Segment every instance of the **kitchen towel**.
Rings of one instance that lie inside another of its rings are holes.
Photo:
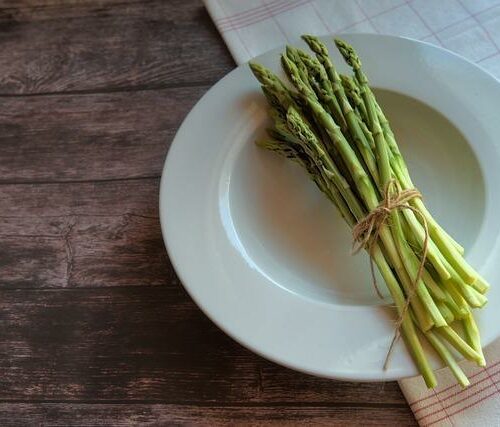
[[[378,33],[405,36],[435,44],[455,52],[478,64],[500,80],[500,0],[298,0],[204,0],[206,7],[236,62],[240,64],[273,48],[283,45],[305,33],[320,35],[348,32]],[[485,349],[488,368],[477,368],[466,362],[461,363],[472,384],[466,389],[460,389],[447,369],[437,371],[439,386],[434,390],[427,390],[420,377],[401,380],[399,384],[420,426],[500,426],[500,340]]]

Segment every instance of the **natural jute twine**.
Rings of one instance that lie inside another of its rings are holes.
[[[373,249],[378,240],[381,229],[387,221],[393,211],[397,210],[408,209],[421,218],[424,231],[424,237],[423,248],[419,267],[416,276],[413,281],[409,292],[407,293],[405,303],[396,323],[395,332],[384,363],[384,369],[386,369],[388,364],[391,353],[399,337],[400,332],[400,328],[422,276],[428,251],[429,232],[427,222],[425,216],[418,210],[407,203],[414,198],[422,198],[422,194],[416,189],[401,190],[394,179],[386,184],[384,191],[384,197],[378,207],[373,210],[364,218],[357,223],[352,230],[353,242],[353,254],[358,253],[362,248],[366,248],[370,256],[370,265],[373,284],[379,296],[382,297],[377,285],[374,266],[373,255]]]

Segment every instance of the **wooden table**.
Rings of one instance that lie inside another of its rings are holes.
[[[158,219],[158,191],[161,168],[170,143],[184,116],[209,87],[235,66],[200,1],[48,0],[3,1],[0,10],[0,214],[1,227],[0,262],[0,425],[56,425],[205,424],[272,424],[415,425],[414,419],[396,383],[360,384],[323,380],[288,370],[262,359],[234,342],[211,323],[186,294],[166,256]]]

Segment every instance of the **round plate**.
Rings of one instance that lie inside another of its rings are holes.
[[[254,143],[268,124],[266,106],[257,82],[245,64],[230,73],[209,90],[191,111],[180,128],[169,151],[162,177],[160,193],[160,215],[163,234],[171,261],[188,292],[204,312],[222,329],[239,342],[261,355],[286,366],[320,376],[353,380],[390,380],[418,374],[403,344],[399,342],[387,370],[382,368],[394,331],[394,314],[388,298],[381,300],[373,290],[366,253],[351,256],[351,233],[333,207],[298,167],[270,152],[258,148]],[[499,82],[470,62],[445,50],[417,41],[389,36],[354,34],[342,36],[357,49],[382,105],[391,122],[413,178],[435,218],[466,248],[466,257],[492,284],[488,305],[477,313],[484,345],[500,335],[500,295],[500,288],[496,282],[500,268],[499,227],[500,198],[497,185],[500,181],[500,121],[498,117]],[[255,59],[280,74],[279,50],[274,50]],[[341,72],[348,72],[329,37],[324,37]],[[306,48],[302,41],[294,45]]]

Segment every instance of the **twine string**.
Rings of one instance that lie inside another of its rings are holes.
[[[393,349],[400,336],[400,329],[422,276],[428,251],[429,236],[428,225],[425,216],[416,208],[407,203],[414,198],[422,198],[422,194],[415,188],[412,189],[400,190],[395,180],[390,180],[385,187],[384,192],[384,197],[380,204],[365,217],[356,224],[352,231],[353,241],[353,254],[358,253],[362,248],[366,248],[370,256],[370,266],[373,285],[379,297],[383,298],[378,287],[375,272],[373,257],[373,250],[378,241],[379,235],[382,228],[387,222],[392,212],[396,210],[408,209],[420,217],[424,230],[424,237],[422,254],[418,270],[416,275],[406,296],[405,302],[396,322],[395,332],[388,351],[384,364],[384,369],[387,369],[388,362]]]

